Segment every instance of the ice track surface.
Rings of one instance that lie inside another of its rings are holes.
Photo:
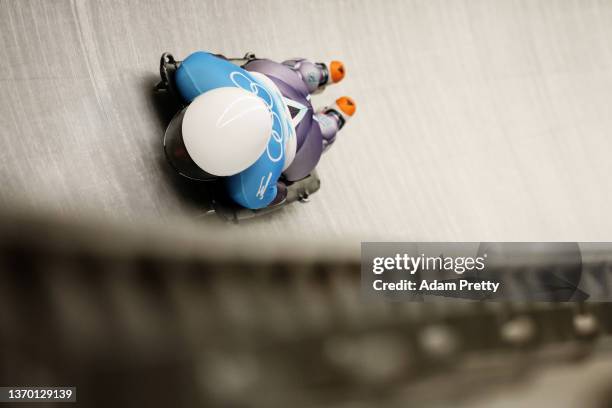
[[[200,192],[190,183],[177,180],[164,160],[160,141],[168,118],[152,97],[161,53],[168,50],[180,58],[201,49],[239,57],[248,51],[277,60],[301,56],[325,62],[340,58],[347,66],[347,79],[314,100],[320,106],[345,93],[355,99],[359,110],[319,166],[322,188],[307,205],[296,204],[275,215],[234,227],[260,235],[304,237],[311,239],[342,237],[355,245],[361,240],[608,240],[612,238],[612,160],[612,2],[598,1],[295,1],[113,1],[4,1],[0,1],[0,129],[0,201],[24,200],[35,207],[65,212],[86,211],[123,220],[156,219],[166,222],[197,215],[201,205]]]

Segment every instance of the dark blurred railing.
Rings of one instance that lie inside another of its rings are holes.
[[[454,302],[424,303],[365,301],[360,296],[360,266],[357,254],[325,248],[292,253],[267,251],[246,242],[194,236],[190,233],[149,226],[142,229],[96,225],[8,212],[0,215],[0,385],[76,385],[79,403],[89,406],[237,406],[347,406],[347,401],[358,401],[366,406],[394,406],[409,402],[451,401],[469,391],[478,392],[471,384],[501,383],[523,379],[525,371],[545,365],[581,360],[594,352],[607,353],[607,335],[612,332],[612,305],[605,303]],[[585,260],[584,278],[598,287],[612,277],[611,256],[599,254],[593,261]]]

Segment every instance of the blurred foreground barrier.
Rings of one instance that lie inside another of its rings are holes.
[[[472,398],[481,391],[480,385],[504,384],[525,378],[525,373],[539,367],[574,362],[596,353],[610,359],[608,335],[612,330],[612,305],[605,303],[485,303],[481,302],[421,303],[363,301],[360,294],[360,268],[358,254],[313,247],[294,252],[266,250],[257,244],[209,234],[209,238],[165,226],[137,228],[99,225],[5,211],[0,214],[0,385],[76,386],[79,404],[90,406],[188,407],[193,406],[398,406],[407,402],[442,403]],[[585,260],[584,283],[586,290],[607,290],[612,254],[601,254]]]

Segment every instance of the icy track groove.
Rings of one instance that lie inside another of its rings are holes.
[[[0,94],[0,202],[21,199],[37,207],[71,212],[83,210],[127,220],[159,218],[163,223],[198,214],[198,190],[175,179],[164,161],[160,142],[166,121],[152,98],[160,54],[168,50],[180,58],[199,48],[238,57],[248,51],[275,59],[301,56],[323,61],[342,59],[347,67],[347,79],[315,100],[319,106],[345,93],[356,100],[359,111],[319,166],[322,188],[307,205],[296,204],[281,213],[236,227],[263,236],[341,237],[355,243],[364,240],[612,240],[612,1],[331,1],[124,1],[0,1]],[[213,227],[202,221],[203,233]]]

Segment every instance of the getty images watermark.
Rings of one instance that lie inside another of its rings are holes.
[[[405,253],[401,254],[397,253],[394,257],[374,257],[372,264],[372,272],[379,275],[393,271],[403,271],[408,274],[413,275],[420,271],[443,271],[452,272],[461,275],[467,272],[484,270],[487,254],[477,257],[466,257],[462,256],[454,257],[441,255],[437,256],[427,256],[423,254],[416,256],[412,256]],[[381,277],[373,282],[373,289],[377,291],[386,291],[403,290],[424,292],[439,291],[455,291],[459,290],[470,291],[479,291],[484,290],[496,293],[501,283],[490,280],[474,281],[467,279],[447,280],[429,279],[423,278],[418,281],[407,279],[396,281],[387,282]]]
[[[476,242],[454,243],[364,242],[361,248],[361,275],[362,291],[365,296],[395,300],[427,301],[444,300],[521,300],[544,301],[610,301],[612,297],[607,288],[612,285],[602,284],[601,277],[609,273],[612,280],[612,244],[574,243],[512,243],[498,242],[480,243]],[[598,277],[599,281],[589,278]]]

